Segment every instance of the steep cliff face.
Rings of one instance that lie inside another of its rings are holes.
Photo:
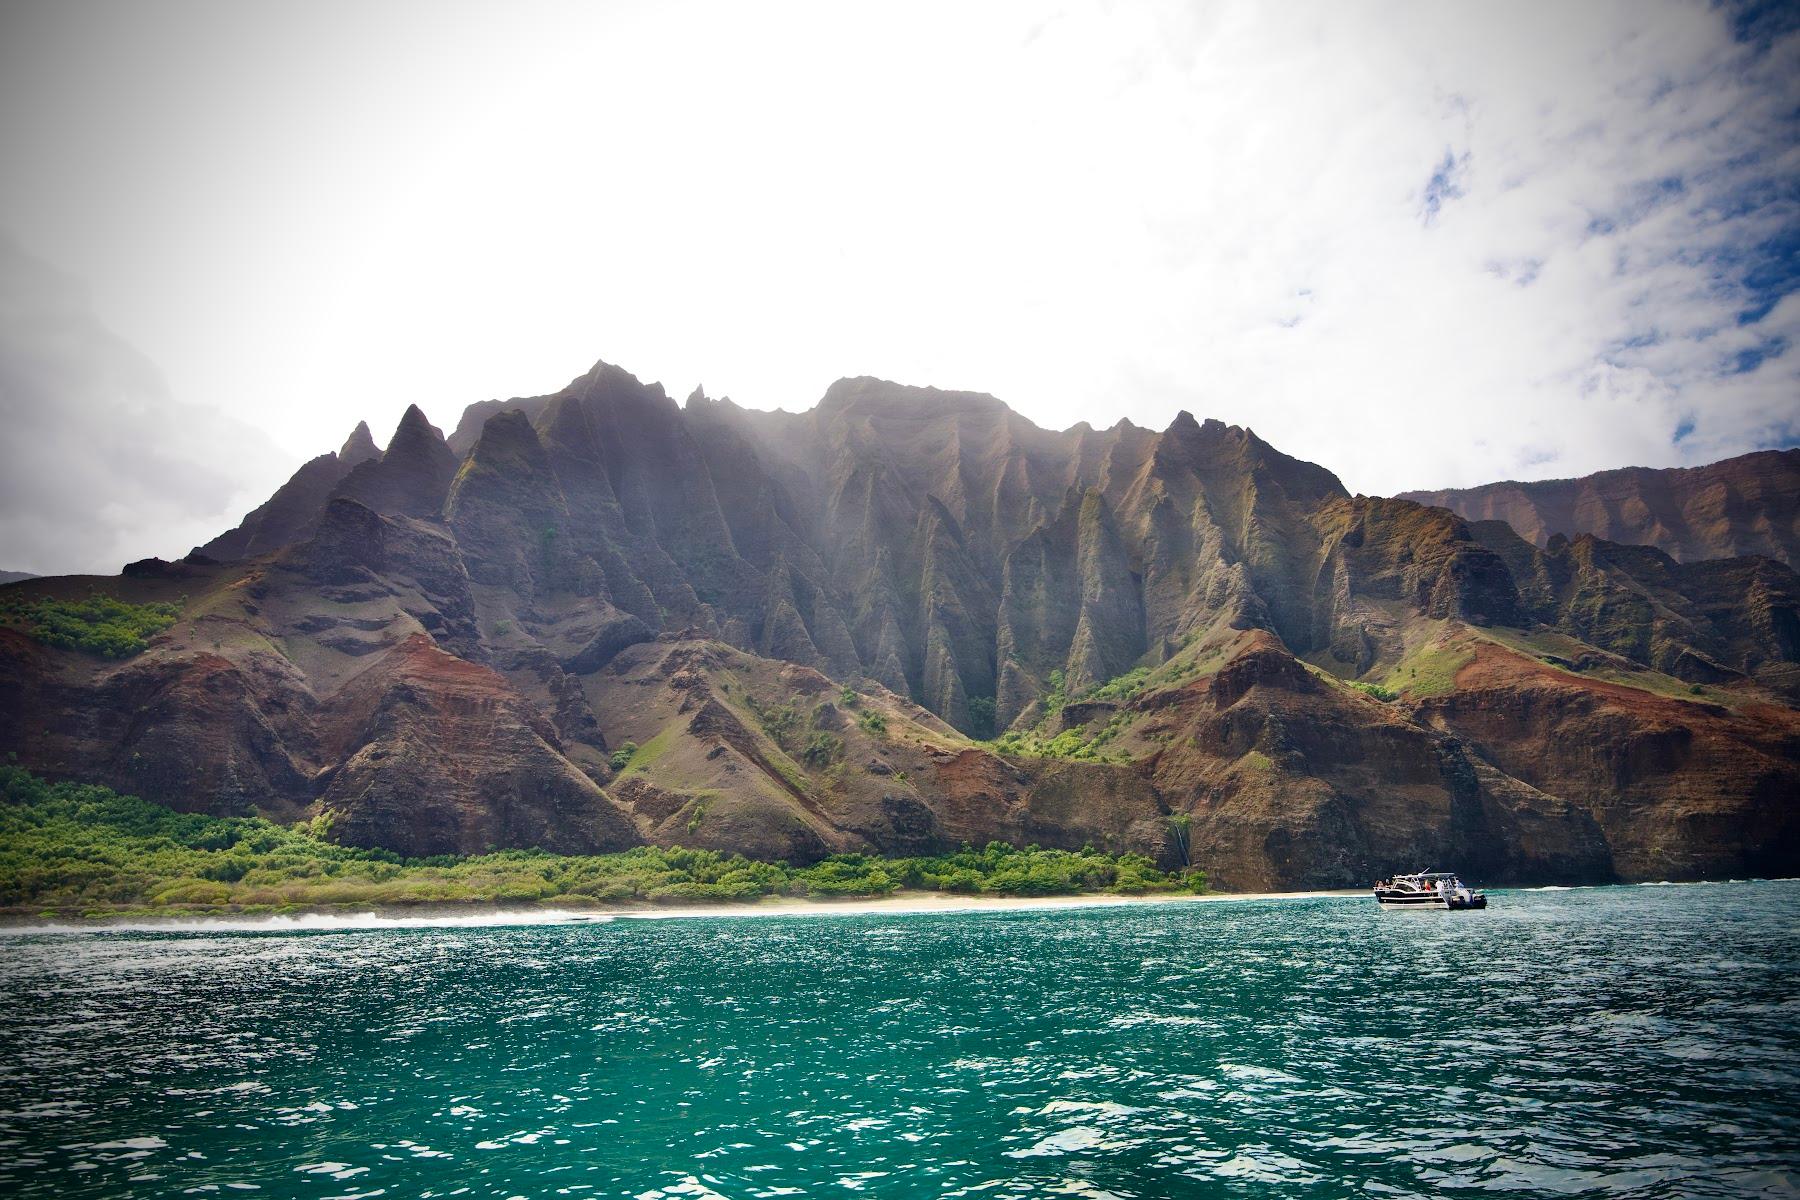
[[[1757,556],[1679,563],[1653,547],[1617,545],[1586,535],[1571,541],[1556,534],[1542,551],[1530,547],[1510,527],[1495,521],[1474,525],[1474,536],[1504,560],[1519,589],[1521,611],[1531,620],[1690,683],[1711,684],[1749,678],[1791,698],[1800,698],[1800,657],[1795,651],[1800,625],[1800,596],[1794,572],[1771,560]]]
[[[1508,526],[1409,501],[1351,497],[1328,470],[1284,456],[1250,431],[1180,414],[1167,429],[1040,430],[991,397],[850,378],[805,413],[753,412],[697,392],[685,404],[603,362],[554,395],[473,405],[447,440],[413,407],[381,453],[362,426],[341,451],[308,464],[264,506],[182,564],[145,563],[102,586],[129,599],[179,601],[184,617],[138,658],[107,664],[0,631],[0,747],[51,773],[93,777],[183,808],[333,815],[337,837],[424,854],[527,844],[574,850],[679,842],[800,860],[855,848],[902,852],[991,840],[1107,846],[1203,864],[1223,886],[1344,885],[1427,860],[1457,863],[1492,880],[1596,879],[1795,869],[1794,798],[1800,795],[1800,579],[1769,557],[1691,561],[1590,536],[1531,541]],[[12,584],[25,595],[78,594],[91,580]]]
[[[319,807],[334,815],[333,835],[351,844],[388,847],[418,857],[477,849],[532,845],[560,852],[589,853],[625,849],[642,841],[629,818],[596,783],[565,756],[553,722],[490,669],[449,654],[423,634],[413,634],[348,681],[323,709],[318,722],[325,766],[315,779]]]
[[[1405,493],[1402,498],[1449,508],[1472,521],[1497,520],[1508,524],[1529,541],[1544,548],[1556,534],[1570,539],[1586,534],[1617,543],[1654,546],[1681,563],[1753,554],[1769,557],[1793,567],[1800,566],[1800,448],[1758,452],[1699,467],[1670,469],[1626,468],[1573,479],[1493,483],[1473,488]]]
[[[1420,702],[1418,719],[1476,745],[1489,763],[1527,786],[1565,800],[1591,816],[1610,851],[1614,870],[1625,879],[1682,879],[1787,873],[1800,850],[1800,759],[1800,722],[1794,710],[1724,693],[1715,702],[1699,703],[1591,678],[1493,646],[1483,646],[1459,674],[1455,691]]]
[[[1146,652],[1141,575],[1135,570],[1108,503],[1097,489],[1080,494],[1071,489],[1059,514],[1020,543],[1006,558],[997,649],[1000,665],[998,723],[1005,728],[1040,697],[1040,684],[1060,669],[1067,689],[1088,689],[1130,669]]]

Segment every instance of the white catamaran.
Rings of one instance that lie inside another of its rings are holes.
[[[1373,894],[1381,906],[1432,907],[1455,911],[1462,910],[1485,909],[1487,902],[1484,893],[1467,888],[1453,872],[1422,871],[1417,873],[1397,875],[1373,886]]]

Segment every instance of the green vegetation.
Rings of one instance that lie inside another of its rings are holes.
[[[1081,700],[1107,701],[1124,704],[1134,698],[1144,689],[1152,673],[1149,667],[1140,666],[1096,686],[1082,695]]]
[[[765,705],[755,695],[746,694],[745,703],[762,728],[783,751],[792,751],[796,744],[796,737],[802,726],[801,716],[793,704]]]
[[[993,736],[997,710],[995,697],[977,697],[969,698],[967,704],[971,737],[977,740],[983,740]]]
[[[809,768],[818,769],[826,768],[841,757],[843,750],[843,743],[841,739],[827,732],[819,731],[810,735],[801,753],[801,759]]]
[[[1258,750],[1253,749],[1242,756],[1241,761],[1250,768],[1261,771],[1270,771],[1273,766],[1273,761],[1269,756]]]
[[[1733,707],[1744,702],[1744,697],[1727,688],[1718,688],[1690,682],[1619,657],[1569,636],[1541,627],[1530,632],[1499,627],[1478,630],[1478,636],[1565,673],[1578,675],[1672,699],[1710,703]]]
[[[1350,687],[1384,703],[1395,701],[1398,697],[1399,693],[1387,687],[1377,684],[1354,681],[1347,681]]]
[[[999,753],[1018,757],[1061,758],[1079,761],[1106,762],[1129,762],[1129,755],[1121,751],[1107,753],[1106,747],[1131,724],[1133,713],[1122,711],[1113,714],[1106,724],[1089,737],[1079,728],[1066,729],[1048,738],[1035,730],[1009,731],[989,744]]]
[[[116,659],[129,657],[146,650],[150,638],[168,628],[180,617],[181,605],[174,603],[133,604],[96,592],[84,600],[70,601],[47,598],[10,602],[0,610],[0,623],[19,629],[30,637],[50,645]]]
[[[444,903],[547,903],[751,901],[770,896],[879,896],[904,888],[973,894],[1046,895],[1103,892],[1134,894],[1204,890],[1203,872],[1162,873],[1144,856],[1009,847],[1000,843],[938,856],[896,859],[841,854],[804,868],[761,862],[708,850],[648,847],[601,856],[563,856],[534,851],[506,851],[478,856],[405,860],[385,851],[350,848],[328,842],[329,815],[287,829],[259,818],[220,818],[176,812],[102,787],[45,781],[15,766],[0,766],[0,908],[97,916],[123,912],[280,911],[312,906]],[[686,822],[690,833],[701,827],[710,795],[697,798]]]
[[[865,710],[859,714],[858,724],[866,733],[876,737],[885,737],[887,730],[887,723],[884,715],[873,710]]]
[[[1201,673],[1209,661],[1223,657],[1223,649],[1216,646],[1203,655],[1173,658],[1156,667],[1138,666],[1073,696],[1067,694],[1065,673],[1053,669],[1047,678],[1051,690],[1041,698],[1042,718],[1034,728],[1002,732],[988,743],[999,753],[1021,757],[1050,757],[1086,761],[1124,763],[1132,757],[1124,750],[1106,748],[1131,727],[1137,714],[1127,710],[1130,703],[1150,688],[1173,685]],[[1107,702],[1120,708],[1091,736],[1080,729],[1065,729],[1051,735],[1044,727],[1071,703]],[[1183,650],[1197,639],[1191,635]]]
[[[622,744],[620,749],[630,751],[626,756],[627,767],[634,771],[645,771],[676,746],[680,736],[680,729],[672,724],[661,730],[647,742],[640,746],[628,741]],[[616,751],[613,760],[617,759]]]
[[[635,742],[627,740],[611,753],[608,763],[615,772],[624,770],[629,764],[639,748]]]
[[[1205,891],[1204,872],[1164,873],[1146,857],[1132,854],[1110,855],[1087,848],[1077,852],[1028,847],[1021,850],[996,841],[979,850],[966,846],[956,853],[920,858],[882,859],[859,855],[839,855],[796,873],[810,893],[828,895],[878,895],[903,888],[969,894],[1028,895],[1062,895],[1095,892],[1137,894]]]
[[[839,703],[841,707],[854,710],[860,705],[861,697],[854,689],[846,685],[840,689]]]
[[[1413,698],[1426,698],[1445,695],[1454,690],[1457,673],[1474,659],[1474,650],[1466,644],[1449,643],[1435,639],[1417,648],[1403,658],[1378,686],[1384,691],[1399,692]]]

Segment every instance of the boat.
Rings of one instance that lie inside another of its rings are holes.
[[[1396,875],[1373,886],[1373,894],[1381,906],[1436,908],[1453,911],[1486,909],[1487,901],[1483,892],[1467,888],[1454,872],[1422,871],[1416,873]]]

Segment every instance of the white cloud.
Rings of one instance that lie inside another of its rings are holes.
[[[6,569],[48,573],[115,574],[125,562],[153,554],[178,558],[261,500],[244,492],[242,479],[279,471],[282,459],[266,436],[242,422],[206,407],[175,402],[152,364],[98,323],[79,286],[0,239],[0,424],[7,432],[0,449],[0,549]]]
[[[542,1],[509,5],[45,6],[0,48],[0,218],[41,254],[94,282],[99,311],[167,371],[175,396],[233,411],[278,438],[294,461],[334,445],[363,416],[381,433],[415,400],[443,425],[471,399],[552,390],[601,355],[684,394],[698,380],[749,405],[804,407],[844,373],[992,391],[1047,426],[1127,417],[1160,428],[1180,408],[1239,422],[1371,492],[1714,458],[1795,433],[1800,357],[1786,350],[1734,375],[1724,368],[1796,341],[1800,312],[1788,301],[1743,328],[1745,253],[1796,229],[1800,38],[1757,52],[1732,40],[1728,10],[1701,4],[1301,5],[577,5]]]

